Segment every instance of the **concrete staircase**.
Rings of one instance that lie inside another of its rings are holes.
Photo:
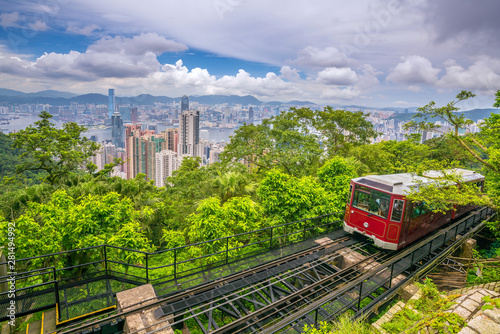
[[[51,309],[42,313],[42,319],[35,322],[29,323],[27,328],[25,334],[50,334],[56,330],[56,313],[55,309]]]

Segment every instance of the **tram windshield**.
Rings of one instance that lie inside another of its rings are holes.
[[[390,199],[390,195],[364,186],[359,185],[355,185],[352,205],[357,208],[362,210],[367,211],[373,214],[387,219],[389,210]]]

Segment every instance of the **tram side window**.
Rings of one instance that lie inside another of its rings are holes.
[[[390,199],[390,195],[384,193],[379,191],[362,186],[356,184],[355,188],[352,205],[357,208],[387,219],[388,215]]]
[[[411,216],[412,219],[420,216],[432,211],[425,203],[426,202],[416,202],[418,203],[413,203],[413,208]]]
[[[392,214],[391,217],[391,221],[400,222],[403,214],[404,201],[399,199],[394,199],[393,204]]]
[[[348,200],[347,201],[347,202],[349,206],[351,202],[352,188],[353,188],[352,183],[349,188]]]

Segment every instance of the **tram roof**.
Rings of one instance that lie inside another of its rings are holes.
[[[443,171],[438,171],[432,170],[425,172],[422,177],[412,173],[389,174],[385,175],[369,175],[353,179],[354,182],[373,188],[375,188],[387,192],[400,195],[404,195],[415,189],[422,185],[432,184],[436,182],[435,180],[443,177]],[[458,174],[465,182],[478,181],[483,180],[484,176],[473,171],[457,168],[444,171],[447,174]]]

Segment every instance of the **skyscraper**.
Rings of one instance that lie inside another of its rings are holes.
[[[199,111],[189,110],[187,111],[183,111],[179,118],[179,140],[177,153],[180,155],[184,155],[185,154],[193,156],[201,156],[202,152],[199,152]]]
[[[137,123],[138,119],[138,111],[137,107],[133,107],[135,108],[131,108],[130,112],[131,118],[131,120],[134,124]]]
[[[117,147],[123,148],[124,146],[123,133],[123,120],[119,112],[115,111],[111,117],[112,127],[112,143]]]
[[[155,180],[155,184],[157,187],[161,187],[165,186],[165,178],[172,176],[173,171],[177,170],[180,166],[180,162],[175,152],[168,150],[162,150],[161,152],[157,152],[155,156],[156,157]]]
[[[248,115],[249,121],[249,123],[253,123],[254,117],[254,112],[253,107],[249,107]]]
[[[108,110],[109,118],[111,118],[113,114],[116,110],[115,95],[114,89],[109,89],[108,94]]]
[[[188,111],[189,109],[189,99],[187,95],[184,95],[181,99],[181,114],[184,111]]]

